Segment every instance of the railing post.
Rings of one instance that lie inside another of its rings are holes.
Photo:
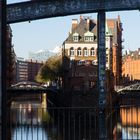
[[[0,116],[1,122],[0,122],[2,125],[0,126],[2,126],[1,130],[2,130],[0,134],[0,138],[1,140],[5,140],[7,139],[6,128],[7,126],[6,121],[7,123],[6,118],[6,110],[7,112],[6,103],[6,0],[0,0]]]
[[[106,123],[105,113],[106,97],[106,83],[105,85],[106,79],[105,73],[106,65],[106,57],[105,40],[105,12],[103,11],[99,11],[98,14],[98,85],[99,101],[99,117],[98,115],[99,123],[99,140],[107,140]]]

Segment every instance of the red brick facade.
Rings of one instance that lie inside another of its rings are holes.
[[[35,61],[34,61],[30,60],[32,61],[27,61],[28,65],[28,81],[36,82],[34,81],[36,81],[36,77],[40,69],[43,64],[43,61],[42,63]]]
[[[138,51],[130,52],[129,54],[125,55],[123,61],[122,70],[123,82],[125,83],[129,81],[140,80],[140,48]]]
[[[122,40],[123,42],[122,37],[122,33],[123,29],[122,28],[122,24],[120,20],[120,16],[117,17],[119,18],[113,19],[107,19],[107,21],[108,25],[112,32],[113,36],[113,43],[112,50],[113,56],[112,54],[113,58],[113,64],[112,69],[114,76],[114,83],[115,85],[119,85],[121,84],[122,76]]]

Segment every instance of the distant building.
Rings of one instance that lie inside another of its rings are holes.
[[[17,58],[16,69],[16,82],[27,81],[28,81],[28,62],[24,61],[24,59],[20,59],[22,58],[18,59]]]
[[[37,73],[38,73],[40,69],[43,64],[43,61],[42,63],[35,61],[30,60],[29,62],[29,60],[25,60],[22,58],[18,58],[16,65],[17,70],[16,74],[17,72],[16,76],[17,74],[16,79],[17,79],[16,82],[25,81],[30,81],[35,82],[35,77],[36,79]]]
[[[138,50],[134,51],[130,51],[126,53],[123,57],[122,73],[123,78],[123,82],[125,83],[136,80],[140,80],[140,47]]]
[[[28,81],[36,82],[34,81],[36,81],[36,77],[40,69],[43,64],[43,62],[40,62],[31,60],[29,61],[30,60],[27,61],[28,65]]]

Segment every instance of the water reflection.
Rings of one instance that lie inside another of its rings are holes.
[[[43,94],[42,98],[42,102],[35,101],[33,102],[26,101],[18,102],[12,102],[11,107],[10,115],[11,125],[10,124],[11,130],[12,140],[46,140],[50,139],[51,140],[49,134],[47,130],[46,132],[46,128],[42,125],[45,123],[49,122],[50,120],[50,116],[47,109],[46,96],[46,94]]]
[[[113,131],[114,135],[114,140],[119,140],[117,139],[126,140],[136,140],[140,139],[140,107],[136,106],[125,106],[120,108],[120,113],[119,111],[120,116],[117,121],[117,125],[115,127]]]
[[[42,95],[42,102],[30,102],[26,101],[22,102],[13,102],[11,106],[10,117],[11,123],[10,121],[11,135],[12,140],[98,140],[98,110],[95,108],[47,108],[46,95]],[[136,140],[140,139],[140,107],[136,106],[122,106],[119,108],[113,108],[111,117],[108,117],[107,125],[108,139],[106,140]]]
[[[41,128],[43,127],[33,127],[25,126],[22,126],[15,128],[13,132],[12,139],[13,140],[48,140],[49,138],[48,134]]]
[[[30,102],[29,103],[25,102],[15,102],[14,104],[13,102],[11,109],[11,113],[12,131],[12,140],[97,140],[98,135],[97,130],[97,110],[94,108],[46,108],[42,108],[42,104]]]

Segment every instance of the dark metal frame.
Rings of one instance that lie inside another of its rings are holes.
[[[67,0],[36,0],[34,1],[22,2],[8,5],[7,12],[7,22],[10,23],[14,23],[18,22],[35,20],[45,18],[49,18],[54,17],[71,15],[78,14],[87,13],[91,13],[101,11],[114,11],[131,10],[135,10],[140,9],[140,0],[69,0],[71,1]]]
[[[1,22],[0,20],[1,24],[1,49],[0,47],[1,51],[1,55],[0,53],[1,57],[1,87],[0,91],[1,89],[2,98],[0,99],[2,99],[1,103],[2,101],[2,106],[1,110],[2,116],[2,140],[6,140],[7,138],[7,131],[6,133],[7,129],[6,130],[7,126],[7,118],[6,120],[7,112],[7,106],[6,108],[7,104],[6,102],[7,100],[6,85],[6,61],[7,63],[6,58],[6,30],[7,32],[6,28],[6,24],[7,26],[6,21],[6,0],[1,0],[1,5],[0,5],[2,10],[1,13]]]
[[[100,16],[102,17],[105,11],[109,11],[128,10],[133,10],[140,9],[140,0],[108,0],[104,1],[100,0],[87,0],[89,1],[81,0],[73,0],[69,1],[57,0],[54,1],[50,0],[45,1],[43,0],[41,1],[27,2],[16,4],[9,5],[7,11],[8,14],[6,14],[6,5],[6,0],[1,0],[2,5],[0,5],[0,7],[2,10],[2,20],[0,20],[2,26],[0,28],[2,29],[1,34],[2,38],[1,47],[1,77],[1,81],[2,103],[2,140],[6,140],[6,112],[7,106],[6,102],[7,98],[6,87],[6,23],[13,23],[18,22],[32,20],[44,18],[54,17],[61,16],[72,15],[76,14],[85,13],[98,12],[100,18]],[[106,77],[100,73],[100,66],[102,65],[102,59],[104,59],[105,54],[104,47],[105,49],[104,39],[105,41],[105,21],[103,21],[102,26],[99,30],[99,35],[103,40],[100,42],[99,47],[98,53],[99,57],[99,69],[98,67],[99,75],[99,105],[100,109],[99,113],[101,113],[98,119],[102,121],[98,124],[102,124],[104,117],[103,113],[105,106],[105,89],[102,93],[105,85],[101,86],[100,78]],[[103,133],[104,136],[100,139],[106,139],[106,132],[102,131],[103,130],[105,126],[105,121],[104,124],[100,127],[102,127],[99,132]],[[100,30],[104,30],[101,34],[100,35]],[[106,71],[105,70],[104,65],[103,68],[104,73]],[[6,21],[6,15],[8,20]],[[106,63],[104,62],[103,61],[103,65]],[[102,57],[101,53],[103,53]],[[104,50],[99,50],[102,49]]]

